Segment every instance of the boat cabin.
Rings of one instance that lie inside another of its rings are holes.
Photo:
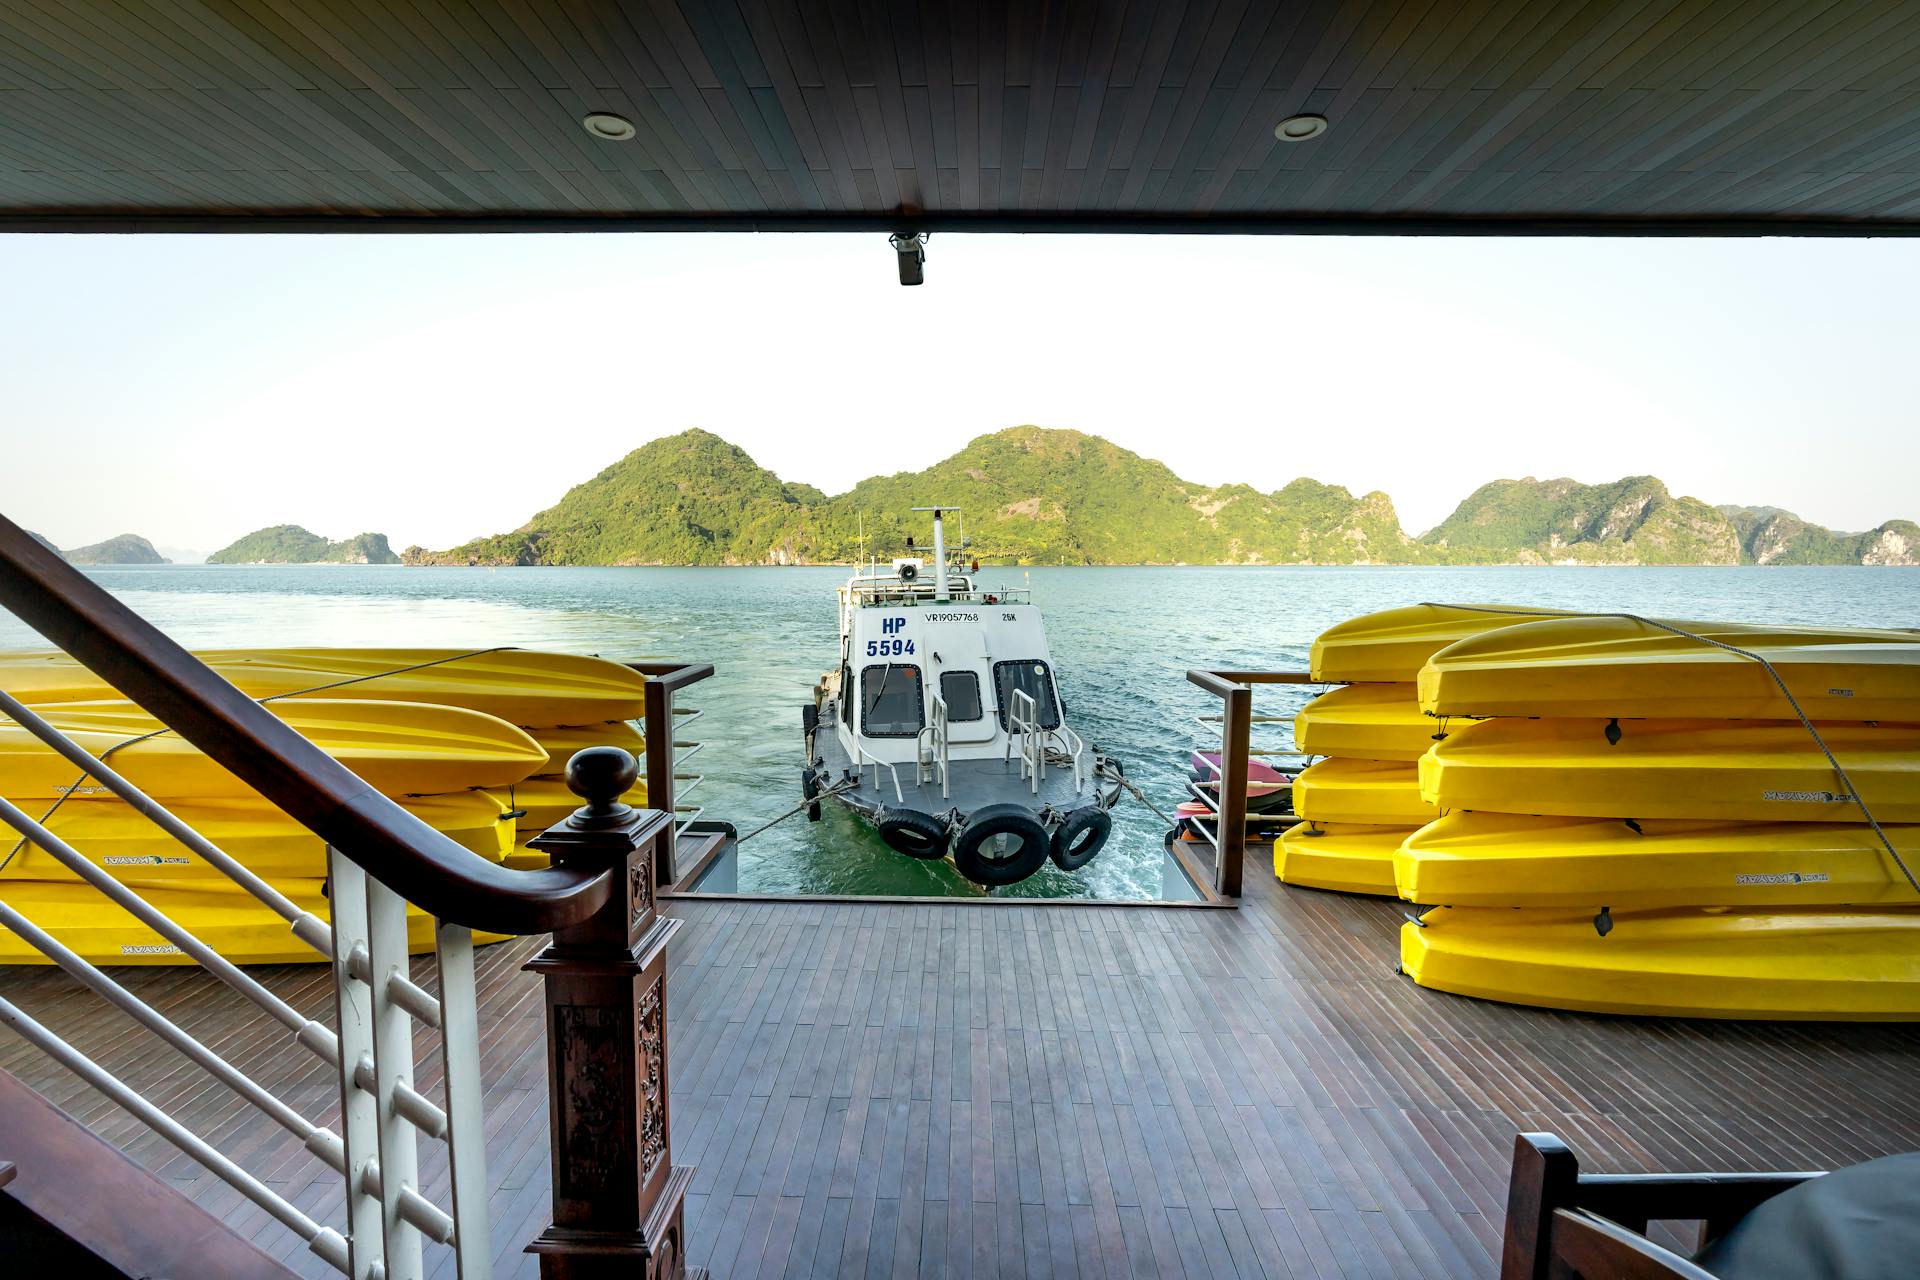
[[[1058,731],[1065,722],[1042,620],[1027,591],[979,590],[968,575],[931,573],[925,559],[901,558],[888,571],[857,574],[839,591],[839,669],[827,677],[825,693],[835,706],[835,732],[849,757],[909,764],[921,758],[940,725],[954,758],[1003,757],[1016,714],[1030,711],[1042,731]]]

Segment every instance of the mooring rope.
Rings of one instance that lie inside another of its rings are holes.
[[[1152,811],[1170,828],[1178,829],[1179,823],[1165,814],[1150,800],[1142,790],[1122,773],[1103,762],[1097,766],[1095,772],[1097,777],[1104,777],[1116,782]]]
[[[754,830],[736,838],[736,845],[761,833],[819,800],[832,796],[857,785],[857,779],[844,779],[810,797],[803,798],[800,802]]]
[[[1893,844],[1846,771],[1771,661],[1759,653],[1699,634],[1673,624],[1626,612],[1574,612],[1562,616],[1624,619],[1711,646],[1759,663],[1773,680],[1846,789],[1845,799],[1851,800],[1860,810],[1889,855],[1916,893],[1920,893],[1920,881]],[[1424,606],[1505,616],[1536,617],[1523,609],[1445,604],[1424,601]]]

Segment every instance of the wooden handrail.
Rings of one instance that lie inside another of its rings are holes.
[[[658,662],[638,662],[626,664],[632,669],[648,676],[650,683],[656,683],[668,693],[708,678],[714,674],[714,667],[710,664],[694,664],[668,661]]]
[[[435,917],[480,930],[514,934],[543,933],[585,920],[609,899],[609,873],[557,868],[519,872],[481,859],[387,799],[15,524],[0,514],[0,604],[368,872]]]

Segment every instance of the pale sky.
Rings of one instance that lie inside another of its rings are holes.
[[[0,511],[69,547],[132,531],[166,547],[212,550],[257,527],[294,522],[335,539],[368,529],[436,548],[511,528],[646,440],[698,425],[728,438],[784,477],[840,493],[865,475],[925,467],[982,433],[1024,422],[1096,432],[1206,484],[1239,480],[1269,491],[1300,475],[1391,495],[1410,533],[1430,528],[1484,480],[1529,475],[1596,482],[1646,472],[1707,501],[1775,504],[1844,530],[1920,513],[1920,411],[1916,405],[1920,241],[933,236],[923,288],[900,288],[883,235],[576,235],[541,236],[0,236]]]

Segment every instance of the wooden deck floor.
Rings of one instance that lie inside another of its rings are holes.
[[[698,1166],[687,1215],[692,1258],[720,1276],[1486,1276],[1492,1274],[1508,1150],[1517,1127],[1556,1130],[1597,1169],[1822,1167],[1920,1146],[1920,1027],[1636,1022],[1513,1009],[1423,992],[1392,972],[1400,911],[1393,903],[1283,888],[1252,872],[1240,911],[682,902],[669,986],[676,1160]],[[311,1213],[338,1214],[338,1181],[195,1069],[55,972],[6,970],[0,989],[236,1154]],[[523,941],[486,950],[481,973],[498,1275],[534,1275],[519,1248],[545,1224],[548,1168],[540,1008]],[[333,1080],[206,977],[190,970],[125,971],[129,985],[314,1116],[332,1111]],[[324,1274],[283,1231],[15,1039],[2,1038],[0,1061],[277,1252]],[[264,971],[296,1006],[323,1008],[329,999],[318,969]],[[430,1191],[444,1197],[444,1164],[422,1150]]]

